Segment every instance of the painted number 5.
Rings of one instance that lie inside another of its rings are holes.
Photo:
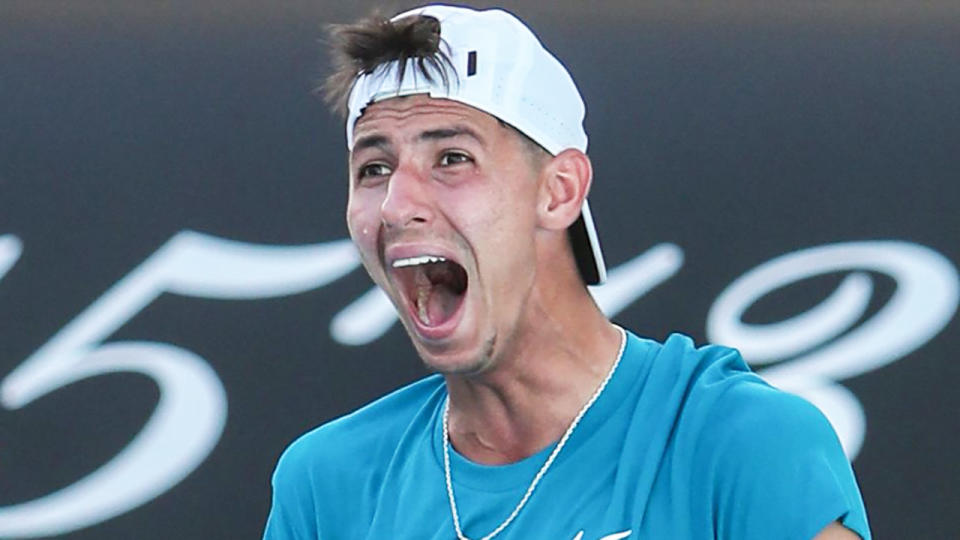
[[[132,372],[148,376],[157,384],[161,394],[155,409],[143,428],[118,455],[87,476],[58,491],[30,501],[0,508],[0,537],[31,537],[61,534],[106,520],[143,504],[176,485],[205,459],[218,442],[226,419],[227,399],[219,378],[205,360],[194,353],[169,344],[143,341],[103,343],[108,337],[164,292],[196,297],[220,299],[252,299],[281,296],[317,288],[338,278],[360,264],[348,240],[296,247],[264,246],[236,242],[185,230],[176,235],[62,329],[6,377],[0,385],[0,405],[15,410],[74,382],[109,373]],[[0,235],[0,279],[15,263],[22,249],[18,238]]]

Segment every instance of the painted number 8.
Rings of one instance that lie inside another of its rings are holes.
[[[753,366],[766,365],[789,358],[794,359],[760,370],[759,374],[776,386],[803,396],[819,407],[833,424],[850,459],[856,456],[862,445],[865,432],[865,417],[860,403],[851,392],[836,382],[881,367],[910,353],[931,339],[952,319],[958,304],[958,276],[956,268],[942,255],[920,245],[896,241],[873,241],[826,245],[784,255],[755,268],[734,282],[719,296],[708,314],[707,331],[710,340],[735,346]],[[760,298],[783,286],[818,275],[853,270],[829,297],[813,309],[785,321],[763,325],[752,325],[742,322],[743,313]],[[861,325],[840,336],[864,315],[873,292],[872,281],[867,271],[886,274],[896,280],[896,289],[889,301],[875,314]]]

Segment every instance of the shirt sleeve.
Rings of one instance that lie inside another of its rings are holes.
[[[287,448],[279,460],[272,477],[272,501],[262,540],[314,540],[319,538],[314,491],[311,487],[311,475],[307,469],[308,465],[303,444],[297,441]]]
[[[802,398],[776,390],[758,381],[733,392],[724,438],[717,442],[715,513],[718,539],[786,539],[809,540],[832,522],[839,521],[866,540],[871,538],[864,507],[853,471],[831,426],[820,410]]]

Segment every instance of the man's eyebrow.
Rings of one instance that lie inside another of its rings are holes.
[[[429,130],[422,132],[419,137],[422,140],[433,140],[446,139],[461,136],[467,136],[474,139],[480,144],[485,146],[485,140],[472,129],[466,126],[459,125],[448,128],[444,128]]]
[[[353,153],[367,148],[375,147],[386,148],[390,146],[388,139],[382,135],[370,135],[366,136],[362,136],[355,141],[353,148]]]

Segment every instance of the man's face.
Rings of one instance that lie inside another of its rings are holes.
[[[492,365],[528,316],[527,301],[535,275],[536,208],[539,172],[520,136],[486,113],[456,102],[419,95],[382,101],[369,106],[354,127],[354,148],[350,156],[350,182],[347,217],[350,234],[372,279],[390,296],[420,356],[428,366],[442,372],[474,373]]]

